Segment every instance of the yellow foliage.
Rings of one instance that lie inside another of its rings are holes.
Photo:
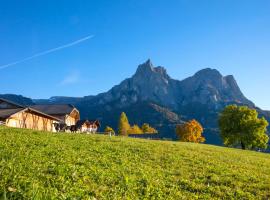
[[[128,130],[130,129],[130,125],[127,117],[125,113],[123,111],[120,116],[118,127],[118,134],[123,136],[127,136],[128,134]]]
[[[176,127],[176,133],[177,135],[180,139],[180,141],[187,142],[201,143],[205,141],[205,138],[202,136],[203,128],[200,123],[193,119],[193,120],[190,121],[185,123],[186,124],[178,125]]]
[[[113,134],[114,136],[115,132],[116,131],[112,130],[114,129],[108,126],[106,126],[105,131],[104,129],[105,134]]]
[[[149,125],[150,124],[145,123],[141,126],[143,127],[141,128],[143,133],[158,133],[158,131],[154,128]]]
[[[143,133],[139,126],[135,124],[136,125],[131,126],[129,130],[128,129],[128,134],[142,134]]]

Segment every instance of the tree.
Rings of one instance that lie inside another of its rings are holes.
[[[149,125],[150,124],[144,123],[141,128],[142,132],[145,133],[158,133],[158,131],[154,128]]]
[[[193,119],[193,120],[187,122],[183,124],[180,124],[176,126],[176,133],[177,135],[180,139],[180,141],[187,142],[201,143],[205,141],[205,138],[202,136],[203,128],[199,122]]]
[[[130,129],[130,125],[127,117],[125,113],[123,111],[120,116],[118,127],[118,134],[123,136],[127,136],[128,134],[128,130]]]
[[[115,135],[115,131],[113,130],[114,129],[108,126],[107,125],[104,131],[106,135],[107,134]]]
[[[131,126],[129,130],[128,129],[128,134],[142,134],[143,132],[138,125],[134,124],[136,125]]]
[[[241,146],[242,149],[250,149],[261,148],[266,149],[269,138],[266,132],[268,123],[263,117],[258,119],[258,114],[255,109],[251,109],[246,106],[228,105],[221,113],[219,119],[219,127],[221,132],[221,136],[225,146]]]

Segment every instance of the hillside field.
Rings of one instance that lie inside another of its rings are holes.
[[[256,152],[207,145],[165,141],[156,141],[119,137],[112,137],[101,135],[89,135],[65,133],[53,133],[0,127],[0,197],[10,199],[145,199],[270,199],[270,155]]]

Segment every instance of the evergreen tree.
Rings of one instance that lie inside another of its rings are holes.
[[[125,113],[123,111],[120,116],[118,127],[118,134],[122,136],[127,136],[128,134],[128,130],[130,129],[130,125],[127,117]]]

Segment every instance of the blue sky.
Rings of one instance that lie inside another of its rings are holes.
[[[270,1],[256,0],[215,0],[211,1],[173,0],[118,0],[110,1],[106,0],[64,1],[42,0],[38,1],[2,0],[0,7],[0,66],[67,44],[90,35],[94,35],[94,37],[73,46],[38,57],[16,65],[1,69],[0,93],[15,93],[34,98],[46,98],[57,95],[72,96],[80,96],[97,94],[106,91],[116,84],[133,74],[139,64],[150,58],[155,65],[165,66],[170,76],[180,80],[192,75],[197,71],[203,68],[209,67],[218,69],[224,75],[233,74],[244,94],[259,106],[265,109],[270,109],[270,95],[268,91],[270,68]]]

